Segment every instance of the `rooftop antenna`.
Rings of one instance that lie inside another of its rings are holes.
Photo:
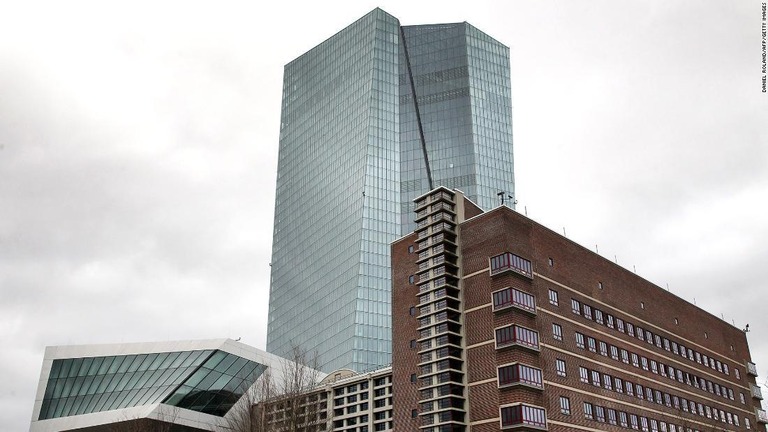
[[[598,247],[597,243],[595,246],[596,252],[597,253],[599,253]]]

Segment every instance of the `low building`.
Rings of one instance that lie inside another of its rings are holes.
[[[183,431],[209,431],[227,429],[250,416],[254,386],[268,375],[278,388],[289,361],[230,339],[213,340],[46,347],[30,428],[31,432],[45,432],[79,430],[92,432],[124,430],[164,430]],[[315,371],[312,376],[322,379],[326,375]]]
[[[423,432],[523,430],[584,431],[631,429],[648,432],[741,431],[765,427],[766,419],[745,332],[503,205],[485,213],[459,191],[439,188],[416,199],[416,231],[392,244],[394,430]]]
[[[256,411],[266,416],[267,430],[359,432],[393,431],[392,405],[393,401],[392,368],[387,367],[375,371],[358,373],[348,369],[338,370],[328,375],[314,388],[299,396],[279,397],[269,401],[266,405],[261,402]]]

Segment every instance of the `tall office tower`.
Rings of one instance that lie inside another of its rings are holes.
[[[267,350],[287,357],[293,345],[318,352],[325,371],[346,368],[361,371],[388,364],[391,358],[390,275],[390,242],[415,227],[411,222],[412,199],[439,184],[459,188],[483,208],[495,206],[499,190],[514,195],[509,64],[508,48],[466,23],[401,27],[397,19],[378,8],[285,66],[274,228]]]

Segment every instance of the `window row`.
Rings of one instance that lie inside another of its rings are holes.
[[[737,416],[714,407],[712,407],[655,389],[648,387],[643,387],[640,383],[635,383],[616,377],[580,366],[579,369],[579,380],[584,383],[591,384],[596,387],[600,387],[630,396],[635,396],[639,399],[654,403],[686,412],[696,415],[704,416],[718,420],[721,418],[729,418],[728,422],[732,424],[730,419]]]
[[[710,368],[726,375],[730,375],[729,366],[724,363],[669,339],[653,333],[629,322],[613,316],[589,305],[572,298],[571,301],[573,313],[607,327],[636,338],[649,344],[665,350],[688,360]],[[738,368],[733,368],[737,379],[740,379],[740,374]]]
[[[637,414],[620,411],[586,402],[583,405],[584,416],[587,419],[635,430],[641,430],[644,432],[701,432],[697,429],[693,429],[688,425],[682,425],[637,415]],[[719,417],[713,419],[739,427],[739,417],[731,414],[720,411]],[[561,397],[561,413],[566,414],[570,414],[570,402],[567,398]],[[746,429],[751,429],[751,425],[749,420],[746,416],[743,421]],[[566,399],[567,413],[565,412],[563,399]]]
[[[681,370],[657,361],[626,350],[585,335],[579,332],[575,332],[576,344],[578,348],[587,349],[592,352],[608,357],[609,355],[613,360],[620,361],[626,364],[631,364],[636,367],[677,381],[727,399],[734,400],[734,393],[733,389],[698,376]]]
[[[359,394],[347,396],[346,399],[343,397],[339,397],[334,399],[334,406],[338,406],[343,405],[346,403],[355,403],[359,400],[366,400],[370,397],[368,392],[364,392]]]
[[[363,381],[362,383],[349,385],[345,387],[339,387],[334,390],[334,396],[338,396],[343,395],[346,388],[346,393],[354,393],[358,391],[358,389],[362,391],[368,389],[369,384],[368,381]]]

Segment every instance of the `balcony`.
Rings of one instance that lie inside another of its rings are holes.
[[[768,416],[764,410],[760,409],[756,409],[755,411],[758,422],[766,424],[768,424]]]
[[[511,307],[513,307],[532,315],[536,315],[536,310],[535,297],[528,293],[512,288],[507,288],[493,292],[492,296],[493,306],[493,311],[496,312]]]
[[[533,278],[532,267],[531,261],[528,260],[511,253],[505,253],[490,258],[490,272],[491,276],[510,271],[517,273],[531,279]]]
[[[533,330],[515,325],[503,327],[495,329],[496,350],[497,349],[513,346],[518,346],[530,349],[535,351],[539,351],[539,333]]]
[[[752,375],[753,376],[758,376],[758,374],[757,369],[755,364],[751,362],[747,362],[746,369],[748,374]]]
[[[501,429],[518,429],[526,430],[530,429],[543,430],[547,430],[547,422],[545,410],[539,407],[522,404],[510,406],[502,407],[500,409]]]
[[[760,387],[756,385],[751,385],[751,393],[753,398],[761,400],[763,399],[762,393]]]
[[[538,389],[543,389],[543,375],[541,369],[518,363],[510,365],[498,367],[497,373],[498,379],[498,387],[501,388],[519,385],[529,386]]]

